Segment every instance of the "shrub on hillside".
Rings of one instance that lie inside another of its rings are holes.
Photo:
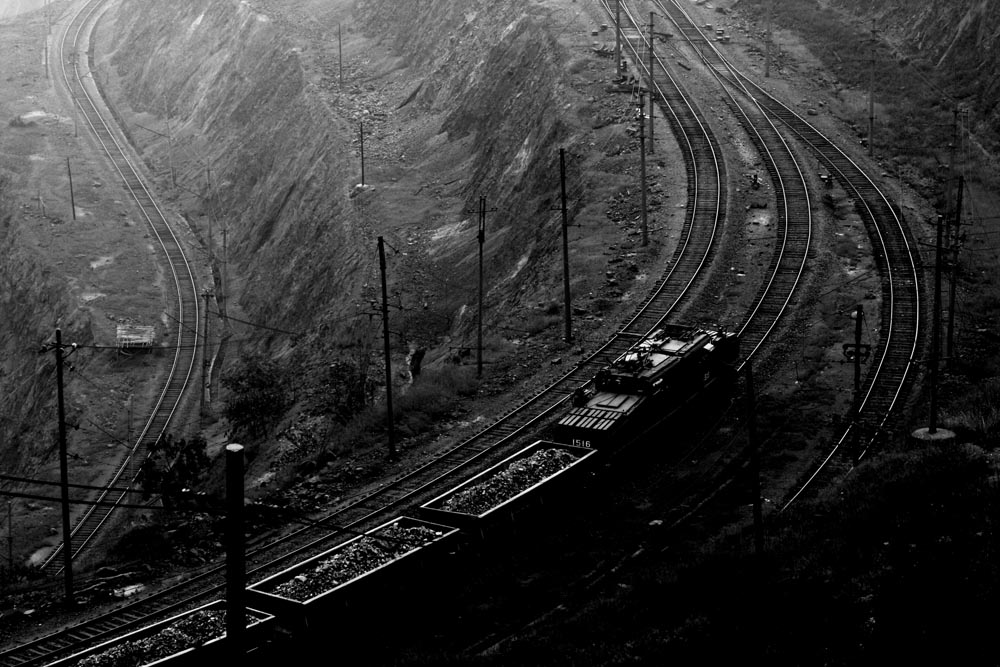
[[[222,384],[230,393],[224,409],[225,416],[230,422],[232,435],[254,438],[263,436],[277,423],[291,404],[290,379],[287,369],[263,355],[244,352],[233,369],[222,378]]]

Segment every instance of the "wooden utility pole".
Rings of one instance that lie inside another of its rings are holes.
[[[940,352],[941,289],[942,273],[942,258],[943,224],[942,217],[938,216],[935,261],[935,281],[933,299],[932,343],[930,376],[930,416],[928,433],[932,435],[937,432],[937,399],[938,371]]]
[[[201,413],[204,417],[206,410],[208,389],[210,385],[208,377],[209,363],[208,345],[209,335],[209,319],[208,315],[211,293],[210,289],[205,289],[202,294],[205,300],[205,307],[203,315],[203,360],[202,381],[201,404]]]
[[[752,363],[747,359],[746,364],[748,435],[751,454],[752,480],[755,554],[759,555],[763,553],[764,547],[764,536],[762,512],[762,499],[760,475],[760,465],[759,444],[756,431],[756,402]]]
[[[954,199],[953,197],[952,184],[956,179],[956,171],[955,166],[957,145],[959,138],[958,112],[957,108],[953,110],[953,138],[949,145],[948,172],[948,178],[945,193],[946,200],[945,209],[945,224],[944,241],[946,244],[950,243],[952,236],[952,215]]]
[[[226,447],[226,502],[227,510],[226,533],[226,635],[230,655],[235,658],[235,664],[241,664],[245,657],[246,615],[245,592],[246,582],[245,561],[244,504],[244,478],[243,445],[229,443]]]
[[[623,75],[622,71],[621,46],[621,21],[620,17],[621,7],[621,0],[615,0],[616,9],[615,16],[615,51],[616,71],[618,79],[621,80]]]
[[[856,462],[860,456],[860,426],[859,422],[861,399],[861,367],[863,362],[867,360],[870,349],[868,345],[862,345],[863,323],[863,306],[859,304],[855,312],[855,337],[853,346],[845,346],[845,352],[849,360],[853,361],[854,369],[854,384],[851,417],[852,441],[852,456]]]
[[[174,166],[172,155],[172,134],[170,124],[170,108],[165,96],[164,98],[165,124],[166,124],[168,144],[168,164],[170,172],[172,186],[175,190],[177,186],[176,177],[176,172]]]
[[[61,329],[57,328],[55,332],[55,341],[54,348],[56,356],[58,424],[60,475],[60,480],[62,507],[62,523],[63,541],[65,600],[67,607],[74,607],[75,601],[73,586],[72,551],[69,502],[67,442],[66,432],[63,376],[64,356]]]
[[[960,229],[964,189],[964,176],[960,175],[958,181],[958,189],[954,216],[955,216],[953,235],[951,246],[952,253],[950,271],[949,300],[949,314],[947,334],[946,357],[946,365],[952,366],[954,357],[954,336],[956,303],[960,240]]]
[[[485,234],[486,208],[486,198],[481,195],[479,202],[478,235],[477,235],[479,250],[478,301],[477,330],[477,377],[482,377],[483,357],[483,323],[484,277],[483,262]]]
[[[221,293],[217,299],[217,305],[219,308],[220,317],[225,318],[226,312],[226,307],[228,272],[228,223],[223,226],[223,257],[221,271]],[[226,334],[224,326],[220,335]]]
[[[344,83],[343,78],[343,66],[342,43],[342,36],[341,25],[342,24],[338,23],[338,51],[339,73],[339,83],[342,91]]]
[[[360,150],[361,172],[361,185],[364,186],[365,184],[365,169],[364,146],[364,130],[363,119],[360,122],[360,129],[359,133],[360,141]]]
[[[73,184],[71,167],[70,160],[67,156],[66,163],[69,181],[69,186],[71,201],[72,218],[75,222],[76,219],[75,208],[75,198]]]
[[[655,153],[654,144],[654,125],[655,93],[654,68],[655,61],[654,50],[654,12],[650,11],[649,36],[649,139],[649,154]]]
[[[645,141],[645,119],[642,117],[644,112],[644,96],[640,91],[639,98],[639,117],[640,145],[641,179],[641,218],[642,246],[648,246],[647,205],[646,180]]]
[[[568,211],[566,189],[565,150],[560,148],[560,185],[562,220],[563,260],[565,331],[565,342],[572,343],[571,304],[570,279],[568,249]]]
[[[213,198],[213,189],[210,166],[206,165],[206,174],[208,190],[208,198],[206,202],[208,217],[208,249],[210,269],[214,269],[214,247],[213,224],[214,213]]]
[[[13,572],[13,544],[12,521],[12,502],[9,500],[7,504],[8,508],[8,568],[9,572]]]
[[[769,0],[766,21],[765,66],[764,77],[768,78],[770,73],[772,42],[772,22],[773,0]]]
[[[378,236],[378,248],[381,278],[383,334],[385,365],[388,442],[388,449],[390,457],[395,457],[396,451],[394,440],[394,427],[392,403],[392,384],[390,336],[388,322],[388,305],[386,275],[386,263],[383,236]]]
[[[875,51],[873,47],[872,52],[870,74],[869,107],[868,140],[868,155],[873,156],[874,132],[874,120],[875,116],[874,107],[875,66]]]

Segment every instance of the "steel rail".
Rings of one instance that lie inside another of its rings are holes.
[[[748,87],[736,78],[735,89],[745,97],[764,124],[755,123],[745,105],[741,104],[726,84],[733,85],[726,73],[736,77],[735,69],[709,41],[709,53],[717,56],[717,63],[712,63],[703,49],[699,49],[681,21],[694,25],[686,13],[677,14],[677,3],[655,0],[655,4],[674,25],[694,51],[698,53],[715,78],[723,84],[727,95],[740,114],[742,124],[769,165],[773,167],[771,178],[775,185],[783,223],[781,241],[771,261],[771,272],[739,331],[742,350],[748,344],[752,347],[744,353],[744,364],[756,355],[785,314],[805,272],[813,234],[812,206],[808,184],[794,152],[771,118],[761,106]],[[782,174],[782,168],[788,169],[792,173]]]
[[[636,338],[661,323],[680,300],[675,293],[689,290],[697,271],[681,277],[677,264],[704,268],[705,256],[689,261],[685,259],[689,249],[700,244],[684,244],[684,250],[674,254],[674,265],[668,275],[660,279],[648,298],[617,335],[550,386],[461,444],[446,451],[430,462],[373,492],[334,509],[316,523],[335,523],[342,527],[325,530],[316,538],[316,527],[306,527],[285,535],[253,551],[253,559],[266,558],[267,562],[250,566],[249,573],[258,579],[279,564],[307,553],[330,548],[346,535],[352,535],[385,520],[392,511],[400,512],[444,490],[443,485],[456,483],[459,476],[468,477],[508,454],[519,439],[537,427],[563,404],[576,388],[588,382],[595,372],[633,344]],[[223,568],[219,565],[182,584],[165,589],[116,611],[31,643],[24,651],[44,652],[47,644],[57,647],[56,652],[66,653],[66,643],[71,646],[96,641],[95,636],[105,637],[149,618],[161,616],[165,608],[175,609],[178,605],[220,589]],[[701,251],[706,257],[711,251],[723,211],[722,168],[717,143],[701,120],[700,114],[681,92],[674,96],[685,100],[687,117],[680,118],[678,109],[670,109],[675,119],[675,134],[684,135],[680,128],[697,126],[703,134],[700,145],[693,145],[684,159],[703,162],[709,154],[716,186],[706,194],[699,179],[693,190],[697,197],[689,198],[688,236],[703,224],[711,229],[711,243],[702,244]],[[272,558],[278,544],[290,545],[291,551]],[[688,165],[689,181],[697,170],[696,166]],[[0,654],[0,661],[14,655],[16,650]],[[660,303],[669,297],[670,309]],[[306,544],[292,544],[305,538]],[[651,314],[643,311],[656,308]],[[198,593],[189,593],[196,586]]]
[[[675,0],[670,0],[672,7],[688,18],[690,26],[682,31],[689,40],[696,33],[734,76],[733,84],[742,86],[766,112],[781,122],[819,157],[847,190],[855,195],[855,207],[869,229],[883,281],[882,334],[878,357],[867,375],[857,421],[846,428],[826,457],[783,506],[782,511],[797,500],[828,466],[847,440],[866,431],[871,432],[857,458],[862,458],[885,431],[912,379],[912,370],[921,339],[920,259],[914,248],[912,234],[889,201],[888,197],[861,166],[821,132],[741,71],[731,65]]]
[[[84,117],[92,136],[108,158],[157,239],[172,274],[177,306],[177,343],[170,368],[150,414],[131,449],[120,461],[106,489],[76,522],[71,532],[71,547],[74,558],[78,556],[110,518],[116,505],[122,503],[128,494],[120,491],[115,497],[110,490],[132,471],[130,485],[136,481],[135,476],[151,445],[166,432],[179,406],[195,368],[197,332],[199,328],[200,311],[193,273],[180,241],[117,137],[88,90],[78,61],[85,29],[105,3],[105,0],[92,0],[82,6],[73,17],[62,41],[61,73],[64,83],[74,105]],[[52,568],[65,545],[60,543],[42,564],[42,568]],[[67,44],[74,55],[71,62],[66,62]]]

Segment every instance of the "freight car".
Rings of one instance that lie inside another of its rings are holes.
[[[508,458],[419,507],[420,513],[429,520],[461,528],[467,541],[474,541],[513,530],[515,523],[531,523],[520,518],[527,514],[537,514],[538,506],[557,499],[558,495],[567,493],[567,488],[581,471],[587,469],[597,451],[553,442],[536,441]]]
[[[225,601],[216,600],[205,605],[144,627],[53,662],[46,663],[48,667],[76,667],[80,665],[155,665],[159,667],[197,667],[215,662],[224,662],[233,655],[234,648],[229,645],[225,629]],[[247,607],[246,611],[247,629],[244,640],[250,654],[271,640],[276,622],[275,616]]]
[[[553,428],[553,439],[575,446],[598,448],[622,446],[632,440],[644,430],[660,422],[691,397],[720,382],[730,383],[735,377],[735,367],[739,353],[739,340],[735,333],[673,325],[661,328],[646,336],[597,373],[593,380],[573,394],[571,409],[563,414]]]

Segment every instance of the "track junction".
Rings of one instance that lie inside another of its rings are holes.
[[[246,556],[249,581],[259,580],[400,515],[505,458],[559,414],[575,391],[640,338],[677,318],[677,313],[697,299],[698,286],[706,281],[726,223],[728,179],[723,151],[704,113],[674,77],[666,61],[651,54],[653,45],[643,28],[643,10],[651,9],[668,18],[685,41],[687,52],[716,79],[732,111],[763,158],[776,197],[778,238],[762,282],[740,328],[745,363],[767,354],[768,337],[779,330],[806,268],[813,236],[812,201],[805,172],[792,146],[796,142],[809,148],[853,197],[873,241],[882,283],[881,338],[873,356],[858,420],[849,425],[827,456],[788,500],[789,504],[832,468],[851,465],[844,448],[858,432],[867,450],[892,423],[912,381],[912,364],[921,339],[919,264],[908,232],[886,197],[864,170],[827,138],[729,63],[705,34],[675,2],[622,2],[622,35],[627,57],[642,70],[642,84],[668,121],[681,148],[688,177],[688,201],[682,235],[667,272],[657,280],[646,297],[616,335],[553,384],[467,440],[367,496],[344,502],[310,525],[252,545]],[[85,85],[77,64],[63,74],[77,104],[157,234],[176,274],[179,341],[171,375],[162,392],[163,409],[152,415],[131,457],[138,460],[166,427],[190,377],[195,362],[198,297],[183,251],[122,147],[117,145],[113,125]],[[182,584],[164,588],[120,609],[0,654],[2,665],[38,665],[218,597],[224,589],[224,568],[220,564],[190,574]],[[76,52],[106,0],[90,0],[75,16],[64,52]],[[73,554],[78,553],[100,526],[100,519],[87,519],[74,535]],[[600,0],[612,21],[616,3]],[[119,475],[132,472],[127,456]],[[109,486],[131,482],[119,476]]]

